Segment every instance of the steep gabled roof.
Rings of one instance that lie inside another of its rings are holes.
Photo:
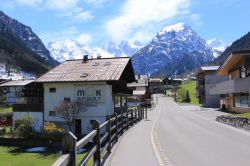
[[[13,81],[9,81],[4,83],[0,85],[1,87],[14,86],[25,86],[33,82],[35,80],[11,80]]]
[[[236,51],[232,51],[231,53],[225,61],[220,67],[217,72],[218,75],[227,75],[229,70],[235,65],[242,59],[246,56],[250,57],[250,50],[240,50]]]
[[[36,82],[79,82],[102,81],[116,81],[121,79],[121,77],[125,70],[130,70],[127,72],[130,72],[129,76],[134,78],[129,78],[132,82],[135,78],[134,77],[134,73],[132,65],[130,58],[102,58],[100,59],[89,59],[85,62],[84,63],[82,59],[76,60],[72,60],[66,61],[45,74],[36,80]]]

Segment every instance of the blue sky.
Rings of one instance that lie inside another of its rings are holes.
[[[239,38],[250,31],[250,9],[249,11],[250,1],[246,0],[212,0],[208,1],[200,0],[0,0],[0,9],[8,15],[31,27],[33,30],[42,40],[46,44],[51,41],[70,38],[92,46],[100,46],[111,40],[117,41],[124,40],[128,40],[132,41],[137,40],[145,44],[151,40],[157,32],[166,26],[177,23],[183,22],[191,26],[200,36],[206,40],[217,38],[227,43],[230,43]]]

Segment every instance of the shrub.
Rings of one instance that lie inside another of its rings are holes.
[[[26,138],[30,136],[32,131],[32,126],[34,123],[34,119],[30,116],[28,116],[22,119],[19,119],[14,122],[14,133],[17,134],[18,137],[21,137]]]
[[[186,94],[185,102],[186,102],[190,103],[191,101],[189,91],[187,89]]]
[[[64,131],[64,129],[58,127],[52,122],[45,122],[45,123],[43,128],[45,133],[53,134],[54,133],[63,133]]]

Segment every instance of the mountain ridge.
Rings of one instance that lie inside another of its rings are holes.
[[[199,36],[197,34],[191,27],[183,23],[178,23],[164,28],[158,33],[156,35],[148,45],[139,50],[136,54],[132,56],[132,60],[134,68],[136,74],[149,74],[153,76],[168,75],[174,76],[182,74],[188,70],[192,70],[205,64],[209,63],[213,58],[212,53],[212,49],[207,45],[206,41]],[[182,65],[180,66],[179,62],[182,62]]]

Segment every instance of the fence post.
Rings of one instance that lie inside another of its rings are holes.
[[[76,161],[77,149],[76,145],[77,141],[77,137],[71,132],[68,132],[65,136],[62,141],[62,148],[63,154],[69,153],[70,155],[70,161],[69,165],[74,166],[76,166]]]
[[[143,107],[141,110],[141,121],[143,118]]]
[[[107,115],[108,124],[107,127],[108,136],[107,141],[108,139],[108,145],[107,149],[108,153],[111,153],[112,146],[111,142],[112,144],[111,135],[111,126],[112,128],[111,123],[110,117],[111,119],[110,115]]]
[[[116,137],[116,142],[118,142],[118,120],[117,113],[115,113],[115,118],[116,132],[116,136],[115,139]]]
[[[134,111],[132,109],[131,114],[131,126],[133,126],[133,122],[134,124],[133,120],[134,122],[133,118],[134,119],[133,117],[133,113]]]
[[[123,112],[121,116],[122,122],[122,128],[121,132],[123,135],[124,131],[124,119]]]
[[[138,119],[137,118],[137,109],[135,112],[135,122],[136,124]]]
[[[128,116],[128,111],[127,109],[126,116],[126,128],[128,131],[129,126],[129,122],[128,124],[129,121]]]
[[[96,135],[93,139],[95,144],[96,144],[97,148],[96,151],[93,156],[94,164],[95,165],[100,166],[101,164],[101,151],[100,136],[100,127],[99,129],[100,125],[99,122],[95,120],[93,120],[92,123],[92,128],[93,130],[97,130],[97,134]]]

